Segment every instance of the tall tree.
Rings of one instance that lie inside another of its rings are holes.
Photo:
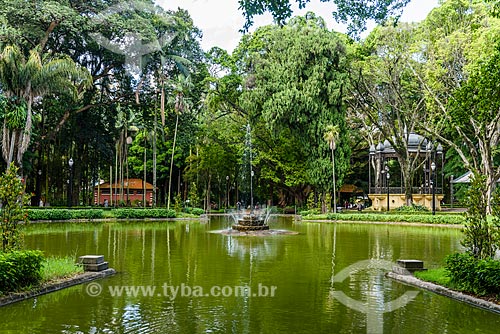
[[[276,148],[268,143],[276,140],[281,141],[287,136],[296,143],[295,148],[302,156],[297,158],[305,163],[303,184],[310,185],[323,191],[331,190],[329,152],[328,144],[323,140],[324,130],[327,125],[338,125],[341,134],[338,144],[337,157],[338,161],[337,168],[340,183],[348,166],[349,149],[345,143],[346,132],[345,111],[343,102],[345,85],[347,80],[345,46],[340,36],[327,30],[324,21],[310,12],[306,16],[294,18],[285,27],[278,27],[258,29],[246,43],[251,46],[245,60],[248,71],[246,82],[246,88],[242,96],[242,104],[248,112],[253,128],[263,127],[266,134],[260,138],[268,138],[257,147],[257,151],[271,151]],[[275,161],[284,157],[274,156]]]
[[[328,125],[324,134],[324,138],[329,145],[331,151],[332,163],[333,197],[334,213],[338,212],[337,211],[336,189],[335,166],[335,157],[334,155],[339,137],[339,126]]]
[[[18,166],[22,166],[22,159],[30,143],[33,123],[33,104],[36,98],[55,92],[63,92],[75,98],[80,92],[82,87],[90,86],[91,79],[87,70],[80,67],[70,59],[61,57],[51,59],[47,56],[43,57],[40,53],[41,46],[32,49],[26,58],[21,49],[13,44],[5,47],[0,55],[0,84],[6,99],[3,110],[2,147],[2,155],[8,166],[14,159]]]
[[[169,179],[168,186],[167,205],[167,209],[171,208],[170,207],[171,196],[172,178],[172,174],[174,163],[175,150],[176,146],[177,134],[179,122],[179,116],[183,113],[188,111],[189,109],[190,102],[188,98],[189,91],[192,87],[191,79],[180,74],[179,74],[173,84],[172,100],[173,108],[176,117],[174,133],[170,163]]]
[[[498,73],[499,47],[497,42],[500,36],[500,20],[491,16],[489,8],[481,1],[449,0],[432,12],[422,24],[421,54],[426,70],[423,75],[418,71],[414,71],[424,88],[427,98],[428,115],[424,129],[450,146],[460,157],[465,167],[469,170],[485,176],[485,199],[488,214],[492,212],[491,203],[493,192],[496,186],[496,181],[500,176],[500,158],[497,152],[500,134],[497,92]]]
[[[394,150],[401,168],[404,183],[405,195],[407,205],[411,205],[413,200],[413,183],[417,169],[422,164],[418,154],[409,152],[409,137],[418,129],[426,114],[425,99],[421,85],[409,65],[418,69],[420,65],[414,58],[413,48],[415,29],[414,25],[400,24],[395,26],[377,27],[368,37],[360,48],[354,51],[355,57],[351,71],[350,99],[348,100],[351,107],[349,111],[350,117],[362,121],[366,128],[372,133],[368,135],[369,139],[387,140]]]

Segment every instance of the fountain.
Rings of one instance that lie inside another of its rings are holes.
[[[251,214],[245,215],[238,219],[236,224],[232,225],[232,230],[243,231],[258,231],[269,230],[269,226],[264,219],[254,213],[249,213]]]
[[[247,124],[246,128],[245,147],[246,145],[245,156],[248,160],[248,170],[244,170],[247,174],[249,181],[250,205],[248,209],[239,210],[231,212],[230,213],[234,223],[230,229],[218,231],[214,232],[229,235],[254,235],[258,236],[274,234],[297,234],[296,232],[281,230],[271,230],[268,223],[271,216],[272,209],[264,207],[265,208],[258,209],[254,206],[253,191],[253,184],[254,172],[252,166],[252,161],[253,157],[252,152],[251,131],[250,124]],[[246,160],[243,165],[247,165]],[[246,179],[243,174],[243,179]]]
[[[250,212],[247,213],[241,216],[236,219],[236,223],[232,227],[233,230],[246,232],[249,231],[258,231],[269,230],[269,226],[265,218],[259,213],[258,215],[255,211],[253,200],[253,181],[254,173],[252,165],[252,150],[251,131],[250,124],[247,124],[246,129],[246,146],[248,151],[250,179]]]

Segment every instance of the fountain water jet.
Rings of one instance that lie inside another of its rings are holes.
[[[246,129],[246,145],[248,149],[250,182],[250,212],[239,217],[236,222],[232,227],[233,230],[246,232],[247,231],[258,231],[269,230],[269,225],[266,224],[266,220],[263,218],[261,214],[257,214],[254,210],[253,193],[253,181],[254,173],[252,165],[252,161],[253,157],[252,152],[252,148],[251,131],[250,124],[247,124]]]
[[[283,230],[271,230],[268,223],[272,212],[271,208],[265,208],[258,209],[254,206],[253,191],[253,183],[254,173],[252,165],[252,153],[251,130],[250,125],[247,123],[246,130],[246,135],[245,142],[247,151],[245,153],[248,158],[248,168],[247,172],[249,172],[250,207],[246,209],[229,212],[234,224],[226,230],[216,231],[213,232],[229,235],[247,235],[260,236],[276,234],[297,234],[296,232]]]

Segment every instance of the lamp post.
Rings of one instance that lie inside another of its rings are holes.
[[[369,152],[369,162],[368,166],[369,172],[369,186],[368,190],[369,194],[372,193],[371,189],[372,185],[371,174],[372,162],[376,152],[376,148],[375,145],[372,144],[370,147]]]
[[[434,184],[435,178],[435,171],[436,167],[435,162],[432,162],[431,165],[431,179],[432,197],[432,215],[435,215],[435,188]]]
[[[229,207],[229,176],[226,176],[226,209],[230,208]]]
[[[440,194],[444,194],[444,159],[443,148],[441,144],[439,142],[436,149],[436,152],[441,161],[441,184],[441,190]],[[437,172],[436,175],[437,177]],[[437,181],[436,184],[437,186]]]
[[[40,168],[37,173],[36,188],[36,198],[38,202],[36,203],[32,203],[38,206],[43,206],[42,198],[41,194],[42,190],[41,184],[42,180],[42,171]]]
[[[73,177],[73,169],[72,169],[74,162],[72,158],[70,158],[68,162],[68,164],[70,168],[70,176],[68,192],[68,207],[71,207],[72,205],[72,195]]]
[[[387,188],[387,212],[389,212],[390,208],[390,191],[389,184],[390,174],[387,166],[386,165],[386,170]]]

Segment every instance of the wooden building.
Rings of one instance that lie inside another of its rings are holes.
[[[146,202],[146,206],[152,206],[153,189],[153,185],[140,179],[124,179],[123,184],[117,183],[110,184],[110,182],[106,182],[94,187],[94,201],[96,205],[108,206],[126,203],[130,206],[143,206],[144,201]]]

